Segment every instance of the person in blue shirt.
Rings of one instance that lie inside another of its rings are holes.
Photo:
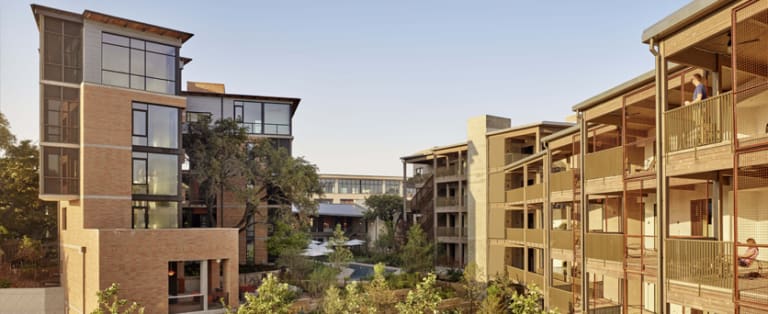
[[[685,105],[689,105],[696,102],[703,100],[707,98],[707,92],[706,88],[703,83],[702,84],[703,79],[701,75],[697,73],[694,73],[691,82],[695,87],[692,100],[690,101],[685,101]]]

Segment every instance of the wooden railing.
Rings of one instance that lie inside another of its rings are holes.
[[[526,229],[525,233],[526,235],[526,242],[537,243],[543,243],[543,229]]]
[[[587,258],[622,262],[624,255],[624,238],[623,234],[607,233],[586,233],[586,241],[585,251]]]
[[[574,180],[573,169],[568,170],[555,173],[550,175],[550,188],[552,192],[555,192],[571,190],[573,189]]]
[[[459,232],[459,228],[455,227],[442,227],[438,226],[436,232],[437,230],[437,236],[450,237],[458,237],[460,233]]]
[[[552,248],[562,249],[566,249],[573,250],[573,230],[551,230],[550,234],[551,244]]]
[[[525,196],[527,200],[540,199],[543,197],[543,184],[533,184],[535,185],[530,185],[526,187],[526,196]]]
[[[506,228],[506,239],[509,240],[523,241],[524,239],[524,233],[525,229],[519,228]]]
[[[524,158],[528,156],[530,156],[530,154],[516,153],[506,153],[505,156],[505,165],[510,164],[516,161]]]
[[[668,153],[731,140],[733,127],[732,118],[732,94],[728,92],[690,105],[677,108],[667,111],[664,115],[666,129],[665,134],[666,152]]]
[[[584,175],[586,180],[622,175],[623,167],[622,146],[616,147],[588,154],[585,157]]]
[[[506,191],[506,201],[507,203],[514,202],[519,202],[524,200],[524,187],[520,187],[520,188],[511,189]]]
[[[458,166],[454,165],[455,166],[445,167],[438,167],[435,172],[437,177],[441,177],[454,176],[459,175]]]
[[[526,271],[513,266],[511,266],[507,265],[506,268],[510,279],[515,280],[521,283],[525,283],[525,277]]]
[[[683,239],[666,239],[666,254],[665,259],[667,275],[667,279],[696,284],[700,286],[710,286],[729,289],[733,287],[733,243],[713,240]]]
[[[436,206],[439,207],[458,206],[459,202],[457,197],[444,197],[438,196],[436,200]]]

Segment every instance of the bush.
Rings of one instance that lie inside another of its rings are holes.
[[[389,276],[387,280],[388,280],[388,285],[393,289],[411,289],[417,286],[421,279],[420,275],[416,273],[403,273],[395,275],[395,274]]]
[[[397,304],[396,307],[399,313],[412,314],[435,313],[438,305],[441,299],[435,287],[436,277],[432,272],[426,276],[422,282],[417,285],[416,289],[409,291],[405,301]]]
[[[6,279],[0,279],[0,288],[11,288],[12,286],[12,282]]]
[[[131,314],[136,313],[140,314],[144,313],[144,308],[135,302],[130,302],[124,299],[120,299],[119,294],[119,285],[112,282],[111,286],[102,291],[97,291],[98,305],[99,307],[90,314]]]
[[[305,285],[303,287],[309,294],[315,297],[322,295],[327,289],[337,283],[337,276],[340,272],[336,269],[322,264],[317,264],[313,271],[309,275],[308,280],[304,281]]]
[[[279,282],[277,278],[269,273],[264,281],[257,291],[257,295],[250,294],[246,294],[246,303],[240,306],[235,313],[229,308],[225,309],[227,314],[247,314],[268,313],[285,314],[290,313],[290,306],[295,297],[294,293],[290,290],[287,284]]]

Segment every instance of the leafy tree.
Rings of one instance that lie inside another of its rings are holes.
[[[516,293],[512,295],[512,300],[507,309],[513,313],[528,314],[554,314],[558,312],[544,310],[541,302],[542,298],[542,295],[539,288],[532,284],[527,286],[523,294]]]
[[[309,233],[306,231],[306,227],[302,226],[301,223],[290,215],[280,215],[275,220],[273,226],[273,234],[267,239],[267,248],[269,253],[279,257],[286,253],[286,252],[301,251],[305,249],[309,243],[310,239]]]
[[[245,129],[241,128],[233,119],[225,119],[217,120],[212,125],[209,117],[202,117],[198,121],[189,123],[187,132],[183,136],[183,146],[189,159],[191,179],[199,185],[198,193],[207,206],[209,224],[220,227],[222,221],[214,222],[214,210],[217,201],[223,201],[223,191],[231,191],[238,195],[245,195],[246,185],[241,180],[247,180],[250,176],[248,164],[248,156],[245,148],[248,138]]]
[[[379,194],[377,195],[372,195],[366,198],[365,204],[370,210],[366,212],[366,219],[373,219],[377,218],[386,222],[393,222],[395,214],[401,212],[403,207],[403,201],[402,196],[390,194]]]
[[[301,249],[291,248],[283,251],[276,261],[278,267],[289,270],[284,272],[282,280],[290,284],[297,286],[301,286],[303,281],[304,283],[308,276],[312,273],[315,266],[315,263],[301,254],[304,251]]]
[[[4,150],[13,145],[16,140],[15,136],[11,133],[10,128],[10,124],[4,115],[0,112],[0,151]]]
[[[128,300],[119,298],[119,284],[113,282],[111,286],[102,291],[97,292],[97,295],[99,307],[90,314],[131,314],[136,313],[140,314],[144,313],[144,308],[135,302],[129,302]]]
[[[334,286],[327,289],[322,305],[322,313],[329,314],[341,314],[376,313],[377,309],[369,304],[367,304],[360,290],[359,283],[357,282],[352,282],[345,287],[344,294],[341,294],[340,290]]]
[[[346,303],[341,293],[340,289],[335,286],[332,286],[326,290],[322,302],[322,313],[330,314],[343,313],[346,309]]]
[[[409,291],[405,301],[397,304],[396,308],[399,313],[408,314],[437,313],[437,307],[441,299],[436,288],[435,287],[436,277],[434,273],[430,273],[424,278],[422,282],[418,284],[415,290]]]
[[[385,277],[385,266],[381,263],[377,263],[374,267],[374,275],[373,280],[369,283],[365,289],[365,297],[368,303],[374,308],[379,309],[383,312],[387,312],[391,307],[395,300],[395,297],[393,291],[391,291],[389,286]]]
[[[477,277],[481,274],[476,263],[472,262],[465,266],[462,276],[461,283],[465,291],[464,297],[469,303],[469,307],[470,313],[475,313],[479,308],[485,293],[485,288],[482,282],[477,281]]]
[[[246,299],[246,303],[242,305],[234,312],[229,308],[225,309],[227,314],[262,314],[267,313],[286,314],[290,313],[290,309],[294,296],[293,292],[289,288],[287,284],[279,282],[277,278],[269,273],[266,278],[258,289],[256,296],[249,293],[245,294]]]
[[[337,224],[333,236],[328,241],[328,245],[332,247],[333,251],[328,256],[328,260],[336,269],[340,269],[352,260],[354,256],[350,249],[345,245],[348,240],[341,228],[341,225]]]
[[[304,288],[313,296],[320,296],[328,288],[337,284],[337,277],[339,273],[338,269],[321,264],[317,264],[313,271],[309,275],[308,280],[302,281],[305,282]]]
[[[32,239],[25,235],[21,239],[16,256],[17,260],[22,262],[31,269],[33,270],[35,280],[37,277],[37,273],[44,256],[44,254],[41,241]]]
[[[405,272],[425,272],[432,269],[433,261],[433,244],[428,242],[426,236],[421,228],[419,224],[415,224],[410,227],[407,236],[407,242],[403,248],[402,247],[401,258]]]

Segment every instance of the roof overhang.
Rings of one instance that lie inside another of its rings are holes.
[[[694,0],[651,26],[644,30],[641,37],[643,43],[650,43],[650,39],[660,40],[686,27],[692,23],[730,3],[735,2],[734,0]]]
[[[206,92],[186,91],[182,91],[179,95],[186,96],[218,97],[236,98],[246,100],[251,100],[265,102],[274,102],[289,103],[291,106],[291,116],[293,116],[298,107],[299,103],[301,102],[301,98],[297,98],[274,96],[252,95],[238,94],[222,93]]]

